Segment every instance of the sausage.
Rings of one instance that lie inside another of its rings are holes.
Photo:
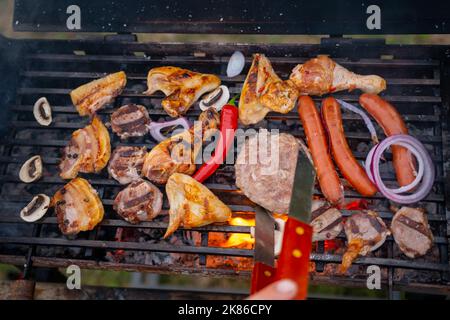
[[[322,101],[322,107],[321,109],[325,127],[326,127],[330,141],[332,155],[336,164],[344,177],[351,184],[354,189],[364,196],[372,196],[377,192],[377,188],[369,178],[363,168],[354,157],[346,139],[343,127],[340,105],[334,97],[328,97]]]
[[[408,130],[401,116],[395,108],[388,102],[375,94],[366,94],[368,93],[360,95],[359,102],[364,109],[373,117],[382,128],[387,136],[390,136],[398,134],[408,134]],[[414,159],[410,151],[403,147],[394,145],[391,147],[393,155],[393,165],[395,170],[397,181],[400,186],[405,186],[413,182],[416,176],[415,163]]]
[[[320,187],[324,195],[330,203],[339,205],[343,203],[344,198],[343,187],[341,183],[331,158],[328,148],[327,138],[322,123],[320,115],[312,99],[308,96],[302,96],[299,98],[298,111],[305,133],[307,139],[307,143],[311,153],[316,171]]]

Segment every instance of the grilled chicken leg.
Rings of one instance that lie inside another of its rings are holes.
[[[221,82],[217,76],[210,74],[203,74],[176,67],[168,66],[151,69],[148,74],[147,81],[148,89],[143,94],[150,95],[157,91],[162,91],[167,97],[162,100],[162,105],[166,112],[172,117],[178,117],[186,113],[189,108],[204,94],[213,90],[220,86]]]
[[[320,54],[318,57],[309,60],[303,64],[297,65],[292,71],[290,78],[300,92],[300,94],[307,95],[321,95],[338,91],[347,90],[359,89],[367,93],[378,93],[386,89],[386,81],[382,78],[376,75],[359,75],[352,72],[341,66],[328,57]]]

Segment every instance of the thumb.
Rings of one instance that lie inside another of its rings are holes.
[[[284,279],[275,282],[271,284],[247,298],[249,300],[288,300],[293,299],[296,295],[298,289],[297,284],[293,281],[288,279]]]

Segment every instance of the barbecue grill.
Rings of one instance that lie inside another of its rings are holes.
[[[122,187],[103,170],[100,174],[84,174],[101,196],[105,209],[105,218],[93,231],[81,233],[74,237],[65,237],[59,232],[53,210],[36,223],[25,223],[19,216],[19,212],[37,192],[51,195],[66,183],[58,177],[59,158],[73,131],[86,125],[89,119],[79,116],[70,101],[69,92],[80,85],[120,69],[127,73],[128,83],[126,89],[113,103],[100,111],[99,115],[105,123],[114,109],[130,102],[146,105],[153,121],[170,119],[161,106],[162,94],[144,95],[147,71],[153,67],[172,65],[200,72],[217,74],[234,95],[239,93],[254,52],[268,55],[278,75],[286,79],[294,66],[320,54],[327,54],[348,69],[361,74],[377,74],[387,79],[388,86],[382,95],[395,106],[404,117],[411,133],[426,145],[436,166],[437,176],[433,190],[419,205],[426,208],[434,237],[434,248],[424,257],[412,260],[401,254],[391,236],[379,250],[355,261],[349,276],[335,273],[343,253],[320,242],[313,247],[311,280],[313,284],[366,287],[367,266],[376,265],[381,268],[383,289],[393,298],[395,290],[450,295],[449,235],[450,229],[450,46],[386,45],[384,39],[348,39],[341,34],[449,33],[449,24],[444,15],[449,12],[449,5],[439,10],[429,2],[412,5],[405,0],[391,4],[379,2],[382,12],[382,30],[369,30],[366,26],[366,5],[359,1],[328,4],[323,1],[294,4],[279,0],[271,7],[263,1],[240,1],[238,10],[224,1],[209,1],[200,6],[192,1],[179,2],[174,11],[172,5],[161,2],[149,5],[144,1],[127,1],[126,5],[101,1],[78,1],[82,16],[81,29],[71,31],[116,32],[93,39],[73,40],[14,40],[0,37],[0,101],[3,112],[0,116],[1,136],[0,147],[0,262],[22,267],[24,279],[33,280],[34,271],[43,268],[55,269],[77,264],[80,268],[218,277],[250,277],[253,253],[252,246],[230,247],[217,245],[217,238],[227,239],[231,233],[249,234],[250,226],[214,225],[187,230],[180,229],[175,235],[176,240],[159,241],[167,226],[167,220],[163,219],[132,225],[119,218],[112,208],[113,198]],[[137,41],[136,32],[303,34],[334,34],[317,44],[143,43]],[[66,25],[68,1],[19,1],[15,2],[14,28],[18,31],[69,31]],[[223,165],[205,184],[240,217],[253,217],[255,207],[235,186],[233,165]],[[348,140],[357,159],[364,160],[371,138],[359,116],[343,112],[343,118]],[[303,138],[304,133],[297,113],[293,111],[285,115],[272,113],[252,128],[278,129]],[[43,178],[31,184],[23,184],[17,175],[21,164],[31,156],[41,154],[45,169]],[[46,96],[52,106],[53,122],[49,127],[40,126],[33,118],[33,103],[41,96]],[[226,77],[226,66],[229,58],[236,49],[246,56],[246,67],[241,75],[231,79]],[[389,202],[378,194],[367,202],[389,225],[392,215]],[[112,148],[121,145],[155,146],[155,141],[149,136],[121,141],[111,133]],[[356,104],[360,92],[340,92],[333,96]],[[185,115],[192,121],[197,120],[200,110],[197,104]],[[361,199],[355,191],[345,190],[347,200]],[[395,181],[393,172],[384,171],[383,179]],[[353,210],[343,210],[344,216],[352,215]],[[335,243],[343,245],[343,234]]]

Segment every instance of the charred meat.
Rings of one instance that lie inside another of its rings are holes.
[[[104,168],[109,160],[111,151],[110,140],[109,134],[106,128],[99,118],[95,116],[90,125],[87,126],[74,132],[69,143],[64,149],[62,159],[59,165],[60,171],[60,177],[64,179],[71,179],[76,177],[79,172],[87,173],[98,172]]]
[[[425,255],[432,246],[433,244],[433,236],[425,213],[423,209],[406,207],[403,207],[397,211],[392,221],[391,230],[395,241],[403,253],[410,258],[414,258]]]
[[[221,82],[219,77],[211,74],[204,74],[195,72],[188,70],[170,66],[152,68],[148,74],[147,80],[148,90],[143,94],[150,95],[157,91],[161,91],[167,96],[161,103],[165,111],[172,117],[178,117],[186,113],[189,108],[204,94],[213,90],[220,86]]]
[[[131,223],[138,223],[142,221],[152,221],[161,211],[163,200],[163,195],[159,189],[150,182],[141,179],[135,181],[130,184],[116,196],[113,207],[116,212],[125,220]]]
[[[51,206],[54,206],[59,227],[62,233],[67,235],[72,234],[76,234],[82,231],[88,231],[93,229],[98,223],[102,221],[104,214],[104,210],[103,205],[95,189],[91,186],[87,180],[78,177],[72,180],[62,188],[56,192],[51,201]]]
[[[348,247],[342,259],[341,271],[346,272],[353,262],[358,256],[366,256],[368,253],[377,249],[385,242],[386,238],[390,233],[388,229],[383,221],[375,211],[368,211],[364,212],[355,213],[347,219],[344,225],[344,229],[348,242]]]
[[[129,137],[136,137],[145,135],[149,130],[149,125],[151,121],[147,110],[144,106],[140,105],[133,104],[129,104],[121,107],[117,110],[111,115],[111,125],[112,129],[121,139],[125,139]]]
[[[312,218],[311,225],[313,228],[313,241],[317,241],[330,240],[335,238],[341,233],[343,229],[342,216],[341,212],[337,209],[326,205],[312,212]]]
[[[271,134],[266,130],[260,130],[258,134],[251,137],[245,141],[237,157],[235,166],[236,184],[249,199],[270,211],[280,213],[288,213],[290,202],[298,152],[302,149],[308,154],[306,146],[298,139],[291,135],[285,133],[277,134]]]
[[[168,180],[166,186],[166,191],[170,207],[169,213],[170,217],[170,221],[166,232],[163,238],[167,238],[181,226],[185,228],[190,228],[203,226],[217,222],[227,222],[231,217],[232,211],[207,188],[196,180],[186,174],[174,173]]]
[[[146,152],[146,147],[122,146],[118,146],[113,152],[110,160],[108,166],[108,171],[111,176],[121,184],[127,184],[133,181],[140,179],[141,172]]]
[[[126,75],[123,71],[111,74],[83,85],[71,91],[70,95],[73,103],[81,116],[90,115],[94,114],[94,113],[105,105],[109,103],[122,92],[126,84]]]
[[[166,183],[169,177],[176,172],[192,175],[196,168],[195,159],[200,149],[198,144],[201,144],[205,139],[211,135],[213,131],[219,127],[219,116],[217,112],[214,108],[210,108],[200,114],[199,119],[200,123],[196,123],[202,128],[194,126],[190,130],[186,130],[167,139],[162,141],[149,152],[145,155],[144,164],[142,170],[142,174],[151,181],[155,183],[162,184]]]

